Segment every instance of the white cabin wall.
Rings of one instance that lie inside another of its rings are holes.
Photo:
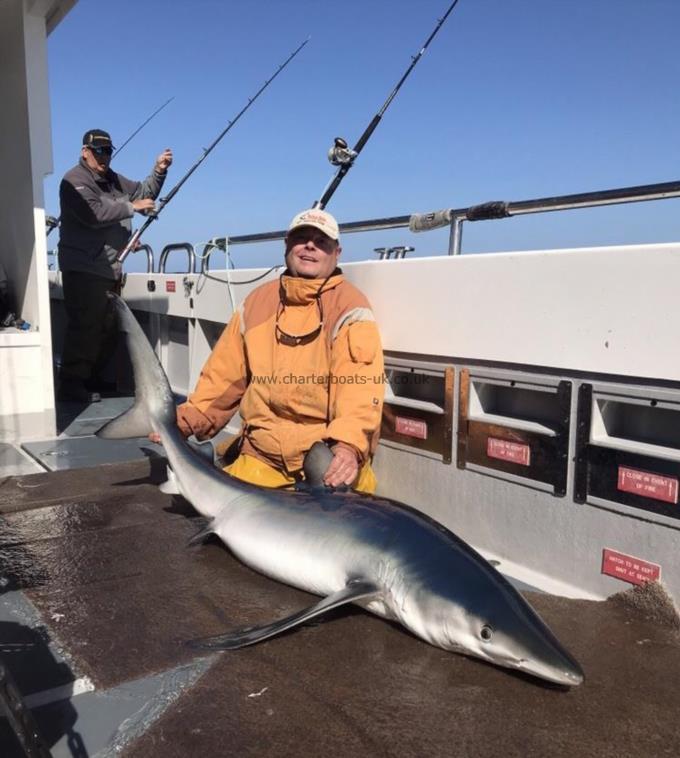
[[[49,292],[43,182],[45,176],[53,171],[47,64],[47,18],[52,29],[75,3],[49,0],[4,0],[0,5],[0,48],[2,59],[0,70],[0,100],[3,104],[0,141],[0,260],[8,276],[13,304],[17,316],[30,323],[30,331],[2,330],[0,336],[0,440],[54,435],[54,397]]]
[[[521,252],[372,262],[346,266],[347,276],[370,297],[386,350],[429,355],[450,355],[495,363],[524,364],[561,369],[676,381],[680,380],[680,357],[677,350],[677,326],[680,315],[676,284],[680,268],[680,243]]]
[[[27,294],[28,282],[35,237],[33,214],[33,171],[30,146],[29,101],[24,7],[22,0],[9,0],[0,5],[0,47],[4,62],[0,70],[0,98],[4,104],[2,120],[2,138],[0,142],[0,164],[3,180],[0,184],[0,259],[7,273],[11,286],[11,293],[17,310],[22,313]]]

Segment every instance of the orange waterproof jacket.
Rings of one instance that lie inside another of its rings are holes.
[[[283,275],[280,280],[262,285],[249,295],[224,330],[201,373],[196,389],[178,409],[178,424],[185,434],[193,433],[202,440],[219,432],[239,408],[244,425],[242,451],[289,472],[299,472],[305,454],[317,440],[331,440],[353,447],[361,464],[367,460],[377,446],[384,393],[384,365],[379,333],[367,298],[337,271],[326,282]]]

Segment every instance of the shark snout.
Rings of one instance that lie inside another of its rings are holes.
[[[539,661],[539,662],[523,659],[517,662],[517,669],[552,683],[568,687],[572,687],[577,686],[583,683],[585,679],[585,675],[579,664],[573,659],[566,658],[561,661],[555,661],[548,663]]]
[[[576,686],[582,684],[585,680],[585,676],[582,670],[576,671],[572,670],[564,672],[564,683],[570,686]]]

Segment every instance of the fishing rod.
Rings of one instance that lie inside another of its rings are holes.
[[[315,202],[313,207],[323,209],[339,186],[343,178],[347,174],[379,123],[383,115],[439,30],[457,4],[459,0],[454,0],[442,18],[441,18],[417,55],[413,56],[411,63],[380,109],[373,118],[353,148],[349,148],[347,141],[340,137],[335,138],[333,147],[329,150],[328,158],[332,165],[339,166],[338,170],[323,192],[321,197]]]
[[[112,159],[123,150],[123,149],[148,123],[175,98],[173,96],[160,106],[124,141],[122,145],[113,152],[111,157]],[[58,227],[60,222],[60,217],[46,216],[46,222],[48,229],[46,236],[48,236],[54,228]]]
[[[164,104],[159,107],[133,132],[123,144],[112,153],[112,159],[121,152],[124,148],[136,135],[140,131],[162,110],[174,99],[174,96],[167,100]]]
[[[204,148],[203,154],[189,170],[170,191],[166,196],[159,201],[159,206],[155,211],[148,213],[146,221],[131,237],[125,247],[118,255],[117,259],[121,264],[134,248],[144,232],[152,222],[156,220],[162,211],[179,191],[184,184],[222,139],[262,93],[309,41],[309,36],[278,68],[272,76],[264,82],[262,86],[233,119],[229,121],[226,127],[218,136],[208,148]]]

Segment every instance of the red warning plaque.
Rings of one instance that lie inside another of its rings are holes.
[[[530,445],[491,437],[487,437],[487,456],[493,458],[511,462],[526,466],[530,465]]]
[[[166,283],[166,292],[171,292],[171,293],[176,291],[176,282],[173,280],[167,280]]]
[[[649,581],[659,580],[661,573],[661,566],[638,558],[605,548],[603,552],[602,565],[602,573],[636,585],[641,585]]]
[[[395,419],[395,430],[397,433],[423,440],[427,439],[427,426],[426,422],[418,419],[397,416]]]
[[[617,489],[626,492],[677,505],[679,488],[677,478],[634,469],[622,466],[618,466],[618,474]]]

